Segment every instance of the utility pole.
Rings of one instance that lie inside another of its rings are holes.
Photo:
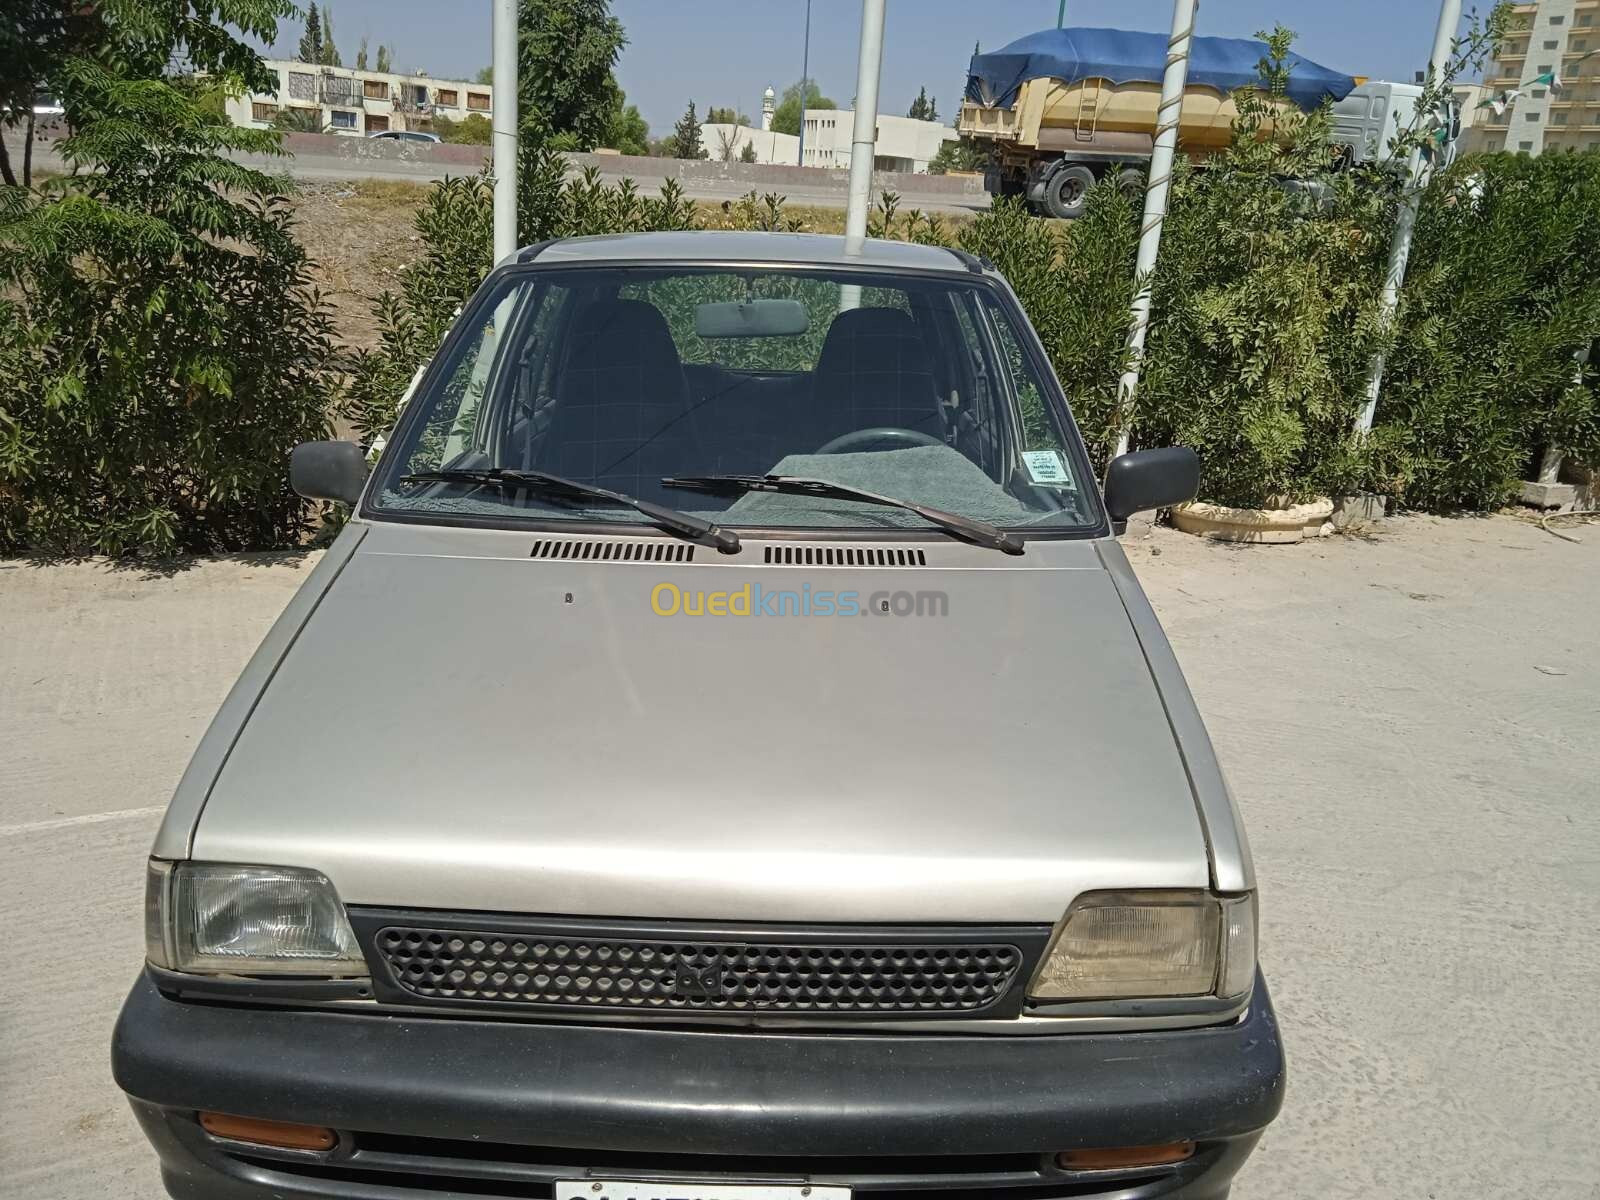
[[[1392,238],[1390,255],[1380,302],[1379,327],[1387,330],[1392,323],[1397,309],[1399,294],[1406,273],[1422,190],[1424,186],[1422,149],[1418,146],[1412,150],[1408,162],[1405,189]],[[1462,0],[1442,0],[1429,67],[1428,85],[1442,80],[1448,68],[1461,18]],[[1385,356],[1380,352],[1374,354],[1369,365],[1365,404],[1357,418],[1355,428],[1356,434],[1364,434],[1372,428],[1385,370]]]
[[[1060,0],[1058,8],[1058,16],[1057,29],[1064,27],[1064,23],[1066,7],[1066,0]]]
[[[797,158],[797,165],[804,166],[805,124],[807,96],[809,88],[809,36],[811,17],[811,0],[806,0],[806,10],[803,45],[803,59],[802,78],[800,82],[799,135]]]
[[[492,136],[493,196],[493,260],[498,265],[517,250],[518,97],[518,47],[517,0],[493,0],[492,25],[492,70],[494,93]]]
[[[1136,260],[1136,287],[1127,342],[1128,366],[1120,380],[1116,416],[1118,434],[1113,458],[1128,452],[1133,408],[1142,369],[1151,305],[1151,285],[1160,247],[1162,228],[1167,209],[1181,110],[1185,91],[1197,0],[1175,0],[1172,26],[1157,118],[1157,132],[1149,165],[1146,196]]]
[[[845,236],[845,254],[860,254],[863,248],[871,205],[871,191],[875,157],[875,141],[885,16],[885,0],[863,0],[857,83],[852,125],[852,145]]]

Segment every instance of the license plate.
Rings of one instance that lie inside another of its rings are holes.
[[[752,1185],[696,1181],[653,1181],[643,1180],[591,1179],[558,1181],[555,1186],[555,1200],[850,1200],[851,1192],[849,1187],[801,1185]]]

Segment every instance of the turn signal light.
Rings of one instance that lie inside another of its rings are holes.
[[[1081,1149],[1060,1152],[1057,1156],[1057,1166],[1069,1170],[1107,1170],[1169,1165],[1188,1160],[1195,1152],[1195,1143],[1190,1141],[1169,1144],[1139,1147]]]
[[[242,1117],[212,1112],[200,1112],[199,1119],[201,1126],[208,1132],[217,1137],[286,1149],[323,1151],[332,1149],[337,1141],[334,1131],[328,1128]]]

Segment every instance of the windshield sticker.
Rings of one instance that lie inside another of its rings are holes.
[[[1022,456],[1033,483],[1043,485],[1070,486],[1071,481],[1059,452],[1052,450],[1023,451]]]

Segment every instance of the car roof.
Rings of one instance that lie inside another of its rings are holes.
[[[844,236],[795,233],[698,230],[573,237],[523,249],[517,256],[518,262],[617,264],[666,261],[694,263],[829,266],[865,266],[896,270],[951,272],[981,272],[989,266],[968,254],[948,248],[867,238],[859,255],[846,255]]]

